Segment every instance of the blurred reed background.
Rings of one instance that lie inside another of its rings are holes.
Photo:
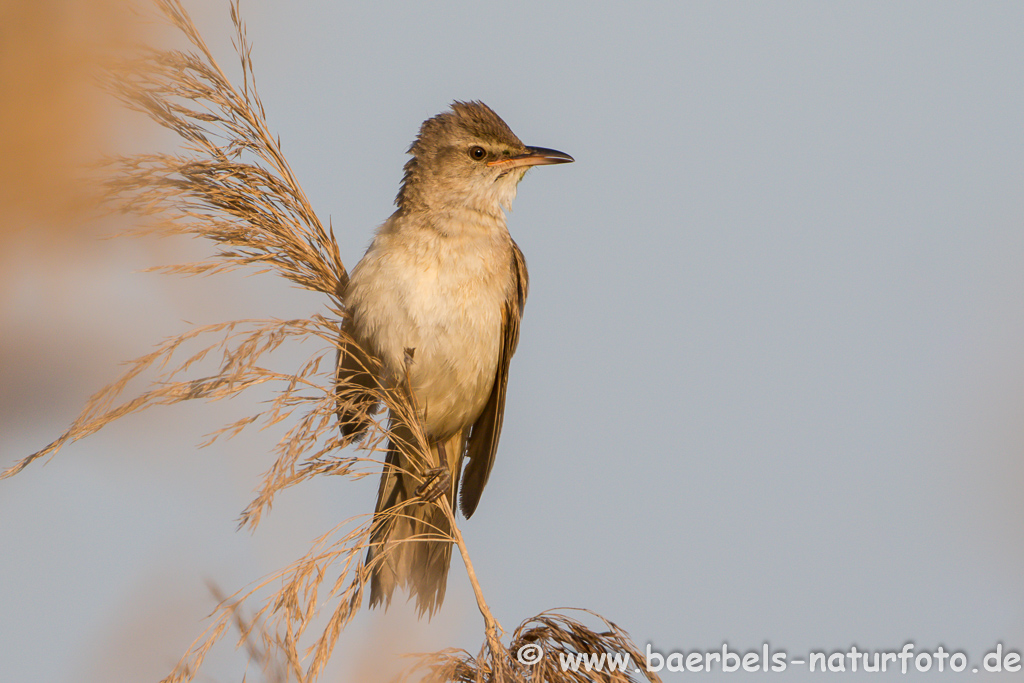
[[[961,648],[976,661],[997,642],[1023,647],[1024,480],[1024,190],[1024,8],[1015,3],[675,3],[639,8],[618,3],[420,5],[252,1],[243,6],[269,118],[322,220],[331,217],[349,268],[390,209],[415,127],[455,98],[482,98],[526,141],[566,150],[578,160],[563,173],[523,183],[510,226],[530,265],[532,288],[513,371],[501,450],[487,499],[464,531],[493,610],[506,626],[559,603],[594,608],[661,651],[730,648],[859,649]],[[199,451],[201,436],[248,412],[251,403],[164,408],[122,422],[0,485],[0,658],[13,680],[159,680],[186,649],[212,606],[204,579],[231,590],[284,565],[337,520],[372,508],[373,485],[352,496],[316,483],[280,500],[255,537],[234,532],[234,523],[267,465],[273,435],[254,435]],[[86,76],[114,47],[163,37],[112,2],[0,1],[0,454],[4,466],[46,444],[64,429],[91,393],[119,375],[118,364],[193,323],[318,312],[317,299],[267,278],[232,275],[188,280],[134,271],[204,257],[208,247],[182,240],[96,240],[129,227],[124,221],[93,220],[90,185],[76,179],[100,152],[160,149],[168,139],[107,106]],[[376,670],[375,642],[403,651],[479,645],[469,587],[454,568],[444,611],[433,623],[406,625],[400,606],[348,632],[335,659],[345,672]],[[188,5],[221,62],[232,68],[226,2]],[[229,652],[207,671],[216,680],[237,680],[237,661]]]

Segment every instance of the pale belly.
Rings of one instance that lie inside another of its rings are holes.
[[[429,436],[442,440],[475,422],[488,399],[494,381],[503,335],[503,312],[510,288],[508,265],[512,254],[493,242],[476,245],[455,244],[455,248],[407,249],[404,243],[388,243],[386,239],[374,245],[353,274],[348,293],[357,337],[383,360],[391,375],[390,382],[404,380],[406,349],[414,349],[409,378]]]

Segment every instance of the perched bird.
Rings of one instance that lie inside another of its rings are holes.
[[[531,166],[572,162],[574,158],[556,150],[525,146],[499,116],[481,102],[455,102],[449,110],[424,122],[412,146],[393,215],[379,227],[369,249],[353,271],[345,294],[346,316],[343,329],[356,344],[341,343],[338,366],[339,418],[343,434],[353,441],[365,434],[378,400],[361,388],[409,386],[431,447],[432,463],[415,460],[398,444],[413,440],[407,427],[390,415],[392,433],[378,494],[367,562],[372,569],[370,605],[389,605],[396,585],[403,584],[416,599],[420,612],[433,613],[443,602],[451,554],[450,523],[436,500],[445,493],[454,508],[461,478],[461,510],[467,519],[475,512],[492,467],[501,431],[509,365],[518,342],[520,322],[529,286],[524,256],[509,234],[503,209],[509,209],[522,176]],[[360,350],[369,351],[383,363],[383,370],[374,371]]]

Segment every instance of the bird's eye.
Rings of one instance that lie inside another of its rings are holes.
[[[483,160],[486,156],[486,152],[483,147],[478,146],[474,146],[469,149],[469,155],[475,160]]]

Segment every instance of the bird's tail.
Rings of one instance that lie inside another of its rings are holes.
[[[389,607],[396,586],[403,585],[416,600],[419,612],[431,615],[441,606],[445,593],[452,548],[452,531],[450,521],[443,508],[444,499],[439,497],[430,503],[423,498],[423,485],[429,486],[428,473],[431,468],[445,467],[450,478],[449,485],[444,491],[454,514],[465,441],[461,431],[444,443],[444,463],[436,445],[431,445],[431,463],[422,463],[422,457],[410,457],[411,447],[398,447],[398,443],[413,443],[409,430],[392,421],[393,432],[380,484],[366,561],[371,570],[370,607],[383,603]]]

